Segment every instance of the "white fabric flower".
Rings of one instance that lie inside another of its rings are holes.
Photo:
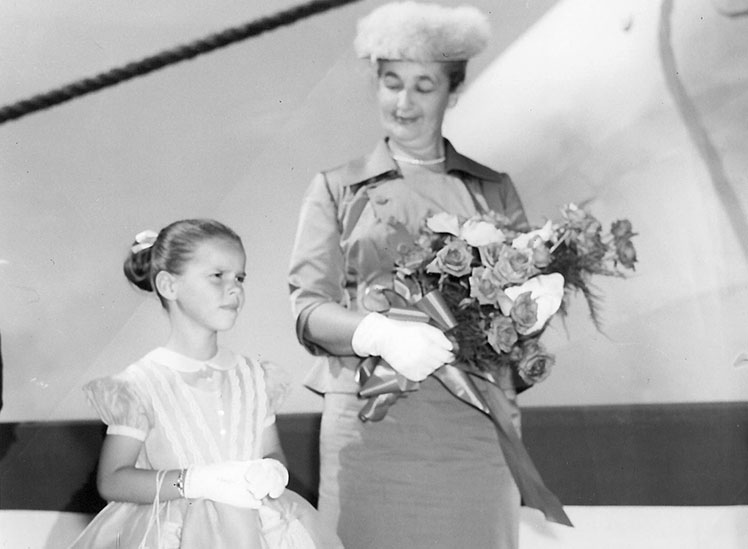
[[[564,290],[564,278],[559,272],[546,275],[539,275],[530,279],[521,285],[513,286],[504,289],[504,293],[514,302],[519,295],[527,292],[531,292],[531,298],[537,303],[537,320],[535,324],[528,329],[523,331],[524,335],[531,334],[541,329],[545,324],[558,310],[562,302]],[[510,314],[504,311],[504,306],[501,311],[506,315]]]

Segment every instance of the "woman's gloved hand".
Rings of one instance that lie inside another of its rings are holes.
[[[454,359],[452,344],[442,331],[435,327],[425,323],[390,319],[380,313],[370,313],[360,322],[353,335],[351,343],[355,353],[360,356],[379,356],[389,363],[396,371],[412,381],[421,381],[438,368]]]

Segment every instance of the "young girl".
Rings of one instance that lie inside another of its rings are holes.
[[[109,502],[73,544],[73,548],[238,548],[298,549],[342,547],[334,534],[325,534],[317,524],[316,510],[300,496],[285,489],[288,479],[275,422],[275,409],[287,386],[275,369],[249,360],[217,345],[217,333],[232,328],[244,303],[245,252],[240,238],[231,229],[213,220],[182,220],[169,225],[156,234],[148,231],[139,234],[124,265],[125,276],[139,288],[157,293],[172,325],[168,341],[115,376],[94,380],[83,387],[89,399],[108,427],[100,458],[97,483],[101,495]]]

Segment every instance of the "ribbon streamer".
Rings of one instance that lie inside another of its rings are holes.
[[[545,516],[547,520],[569,526],[573,526],[558,498],[545,485],[529,454],[523,444],[511,420],[512,405],[501,388],[486,378],[472,375],[453,365],[444,365],[432,374],[456,397],[483,412],[490,418],[496,429],[501,449],[507,464],[519,489],[523,501],[526,506],[540,510]],[[476,380],[483,384],[483,392],[477,387]]]
[[[495,426],[502,452],[520,492],[524,505],[540,510],[548,520],[569,526],[573,526],[558,499],[545,485],[511,420],[512,405],[491,374],[466,371],[453,364],[446,364],[431,374],[442,383],[447,390],[457,398],[486,414]],[[385,417],[390,406],[407,393],[418,389],[419,383],[409,380],[397,372],[385,361],[376,357],[368,357],[359,367],[357,374],[360,387],[359,396],[369,399],[358,415],[362,421],[378,421]],[[386,314],[391,318],[432,323],[446,332],[458,325],[455,318],[439,291],[432,291],[414,302],[415,309],[392,308]]]

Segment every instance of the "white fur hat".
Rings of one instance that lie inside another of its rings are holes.
[[[412,1],[390,3],[380,6],[359,21],[354,46],[358,57],[372,59],[407,60],[420,62],[466,60],[476,55],[485,48],[490,32],[490,26],[484,14],[472,6],[447,7],[435,4],[420,3]]]

